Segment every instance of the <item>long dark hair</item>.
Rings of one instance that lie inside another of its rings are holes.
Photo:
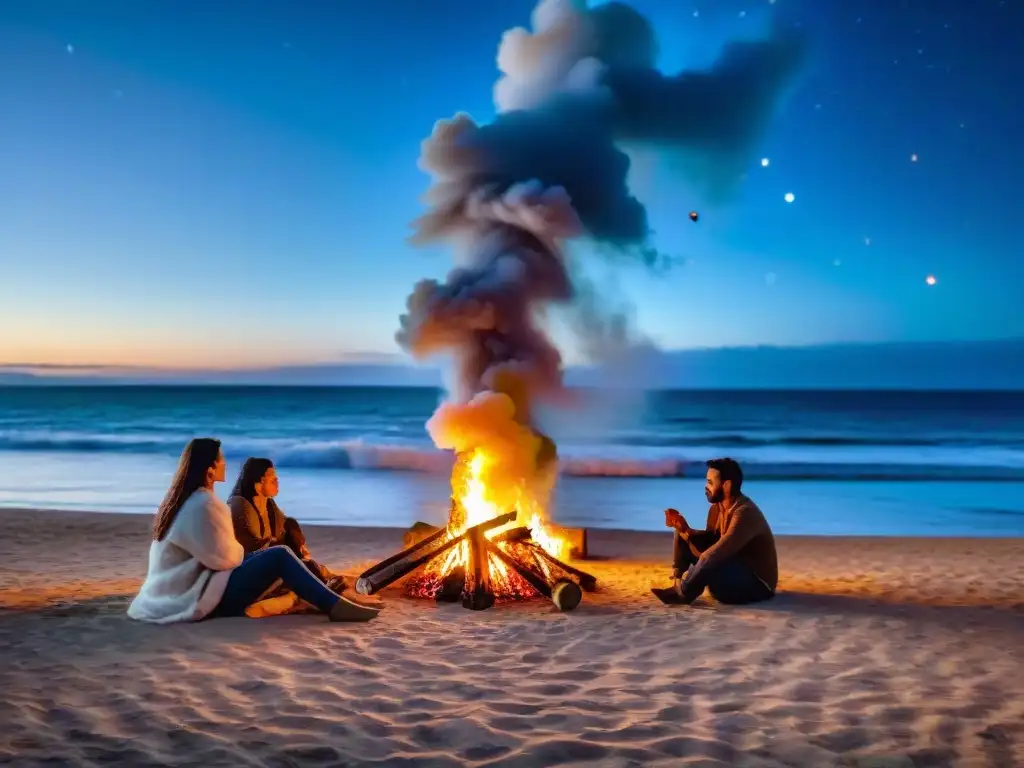
[[[167,492],[156,514],[153,531],[153,538],[157,541],[163,540],[184,503],[196,490],[205,484],[207,470],[215,464],[220,454],[221,441],[211,438],[195,438],[188,443],[182,452],[177,469]]]
[[[261,481],[268,471],[275,467],[271,459],[256,457],[248,457],[242,465],[230,496],[240,496],[251,503],[256,495],[255,484]]]

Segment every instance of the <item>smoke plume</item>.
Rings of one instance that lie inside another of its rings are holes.
[[[426,196],[428,211],[414,223],[413,243],[447,241],[461,251],[460,265],[443,282],[424,280],[414,288],[397,334],[399,345],[418,358],[442,352],[454,354],[456,390],[427,426],[439,447],[463,450],[479,446],[487,434],[514,435],[516,430],[465,424],[475,412],[489,419],[500,413],[527,428],[521,449],[537,451],[530,406],[561,393],[562,358],[544,330],[543,310],[550,305],[571,304],[577,297],[564,250],[567,241],[584,238],[652,265],[660,256],[650,243],[646,209],[628,188],[629,158],[621,147],[641,145],[686,152],[696,159],[701,178],[687,180],[715,188],[727,188],[748,163],[780,97],[801,64],[802,41],[783,33],[728,45],[711,69],[667,75],[654,68],[658,42],[648,21],[631,7],[617,1],[590,8],[581,0],[542,0],[532,14],[532,32],[518,27],[504,34],[497,59],[502,75],[493,89],[498,115],[490,124],[478,125],[465,113],[437,123],[422,147],[420,166],[434,178]],[[480,398],[506,400],[503,407],[480,407]]]

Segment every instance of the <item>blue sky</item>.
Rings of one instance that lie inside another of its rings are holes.
[[[497,47],[504,29],[528,23],[532,3],[394,0],[344,3],[310,0],[300,13],[268,0],[215,4],[169,2],[9,0],[0,6],[0,350],[1,363],[67,363],[196,366],[288,364],[333,361],[355,352],[398,352],[392,338],[406,298],[416,280],[445,275],[451,258],[442,248],[414,249],[404,241],[428,180],[416,166],[419,146],[436,120],[464,109],[481,122],[490,118]],[[1024,165],[1022,102],[1024,6],[996,0],[658,1],[632,3],[652,19],[662,42],[663,69],[706,65],[726,38],[757,34],[773,13],[806,29],[814,46],[812,62],[770,130],[736,199],[716,207],[696,197],[659,157],[638,159],[633,188],[648,207],[658,246],[689,261],[666,277],[591,260],[594,275],[617,286],[619,300],[633,303],[639,328],[664,348],[1001,338],[1024,335],[1018,295],[1024,283],[1024,241],[1019,224],[1019,177]]]

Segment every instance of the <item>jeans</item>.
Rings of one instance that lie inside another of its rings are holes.
[[[288,546],[275,546],[246,555],[242,563],[232,571],[224,593],[212,616],[244,616],[245,609],[258,600],[279,579],[300,598],[325,613],[329,613],[339,599],[338,595],[326,587],[302,562]]]
[[[775,594],[740,559],[734,556],[726,559],[712,568],[705,568],[686,584],[684,595],[692,600],[699,596],[707,589],[719,603],[739,605],[764,601],[772,598]],[[679,576],[688,568],[696,564],[698,559],[677,531],[674,535],[673,558],[674,575]],[[691,540],[696,548],[702,552],[714,544],[717,538],[714,534],[705,533],[691,536]]]
[[[311,558],[303,558],[300,553],[306,545],[306,539],[298,522],[292,517],[285,518],[284,533],[278,542],[288,547],[296,554],[307,568],[322,582],[326,584],[334,575],[327,568]]]

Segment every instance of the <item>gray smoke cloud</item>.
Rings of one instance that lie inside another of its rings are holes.
[[[493,91],[499,113],[493,122],[480,126],[464,113],[438,123],[422,147],[420,166],[434,178],[426,196],[427,212],[414,223],[413,243],[447,241],[461,249],[461,264],[442,282],[427,280],[415,286],[396,337],[399,345],[418,358],[444,350],[456,355],[456,403],[483,392],[504,392],[512,398],[519,423],[529,423],[530,402],[561,390],[561,356],[544,331],[543,308],[555,304],[571,304],[577,296],[564,250],[567,241],[581,239],[625,253],[650,266],[661,257],[651,245],[646,208],[631,192],[627,183],[630,161],[623,147],[644,145],[690,154],[697,177],[686,180],[713,189],[727,189],[749,162],[779,100],[801,66],[804,42],[791,34],[776,32],[764,39],[729,43],[710,69],[667,75],[654,68],[658,43],[648,20],[626,4],[613,2],[591,8],[579,0],[542,0],[532,15],[532,31],[517,27],[503,35],[497,61],[502,74]],[[594,297],[584,290],[587,305],[580,316],[599,316]]]

